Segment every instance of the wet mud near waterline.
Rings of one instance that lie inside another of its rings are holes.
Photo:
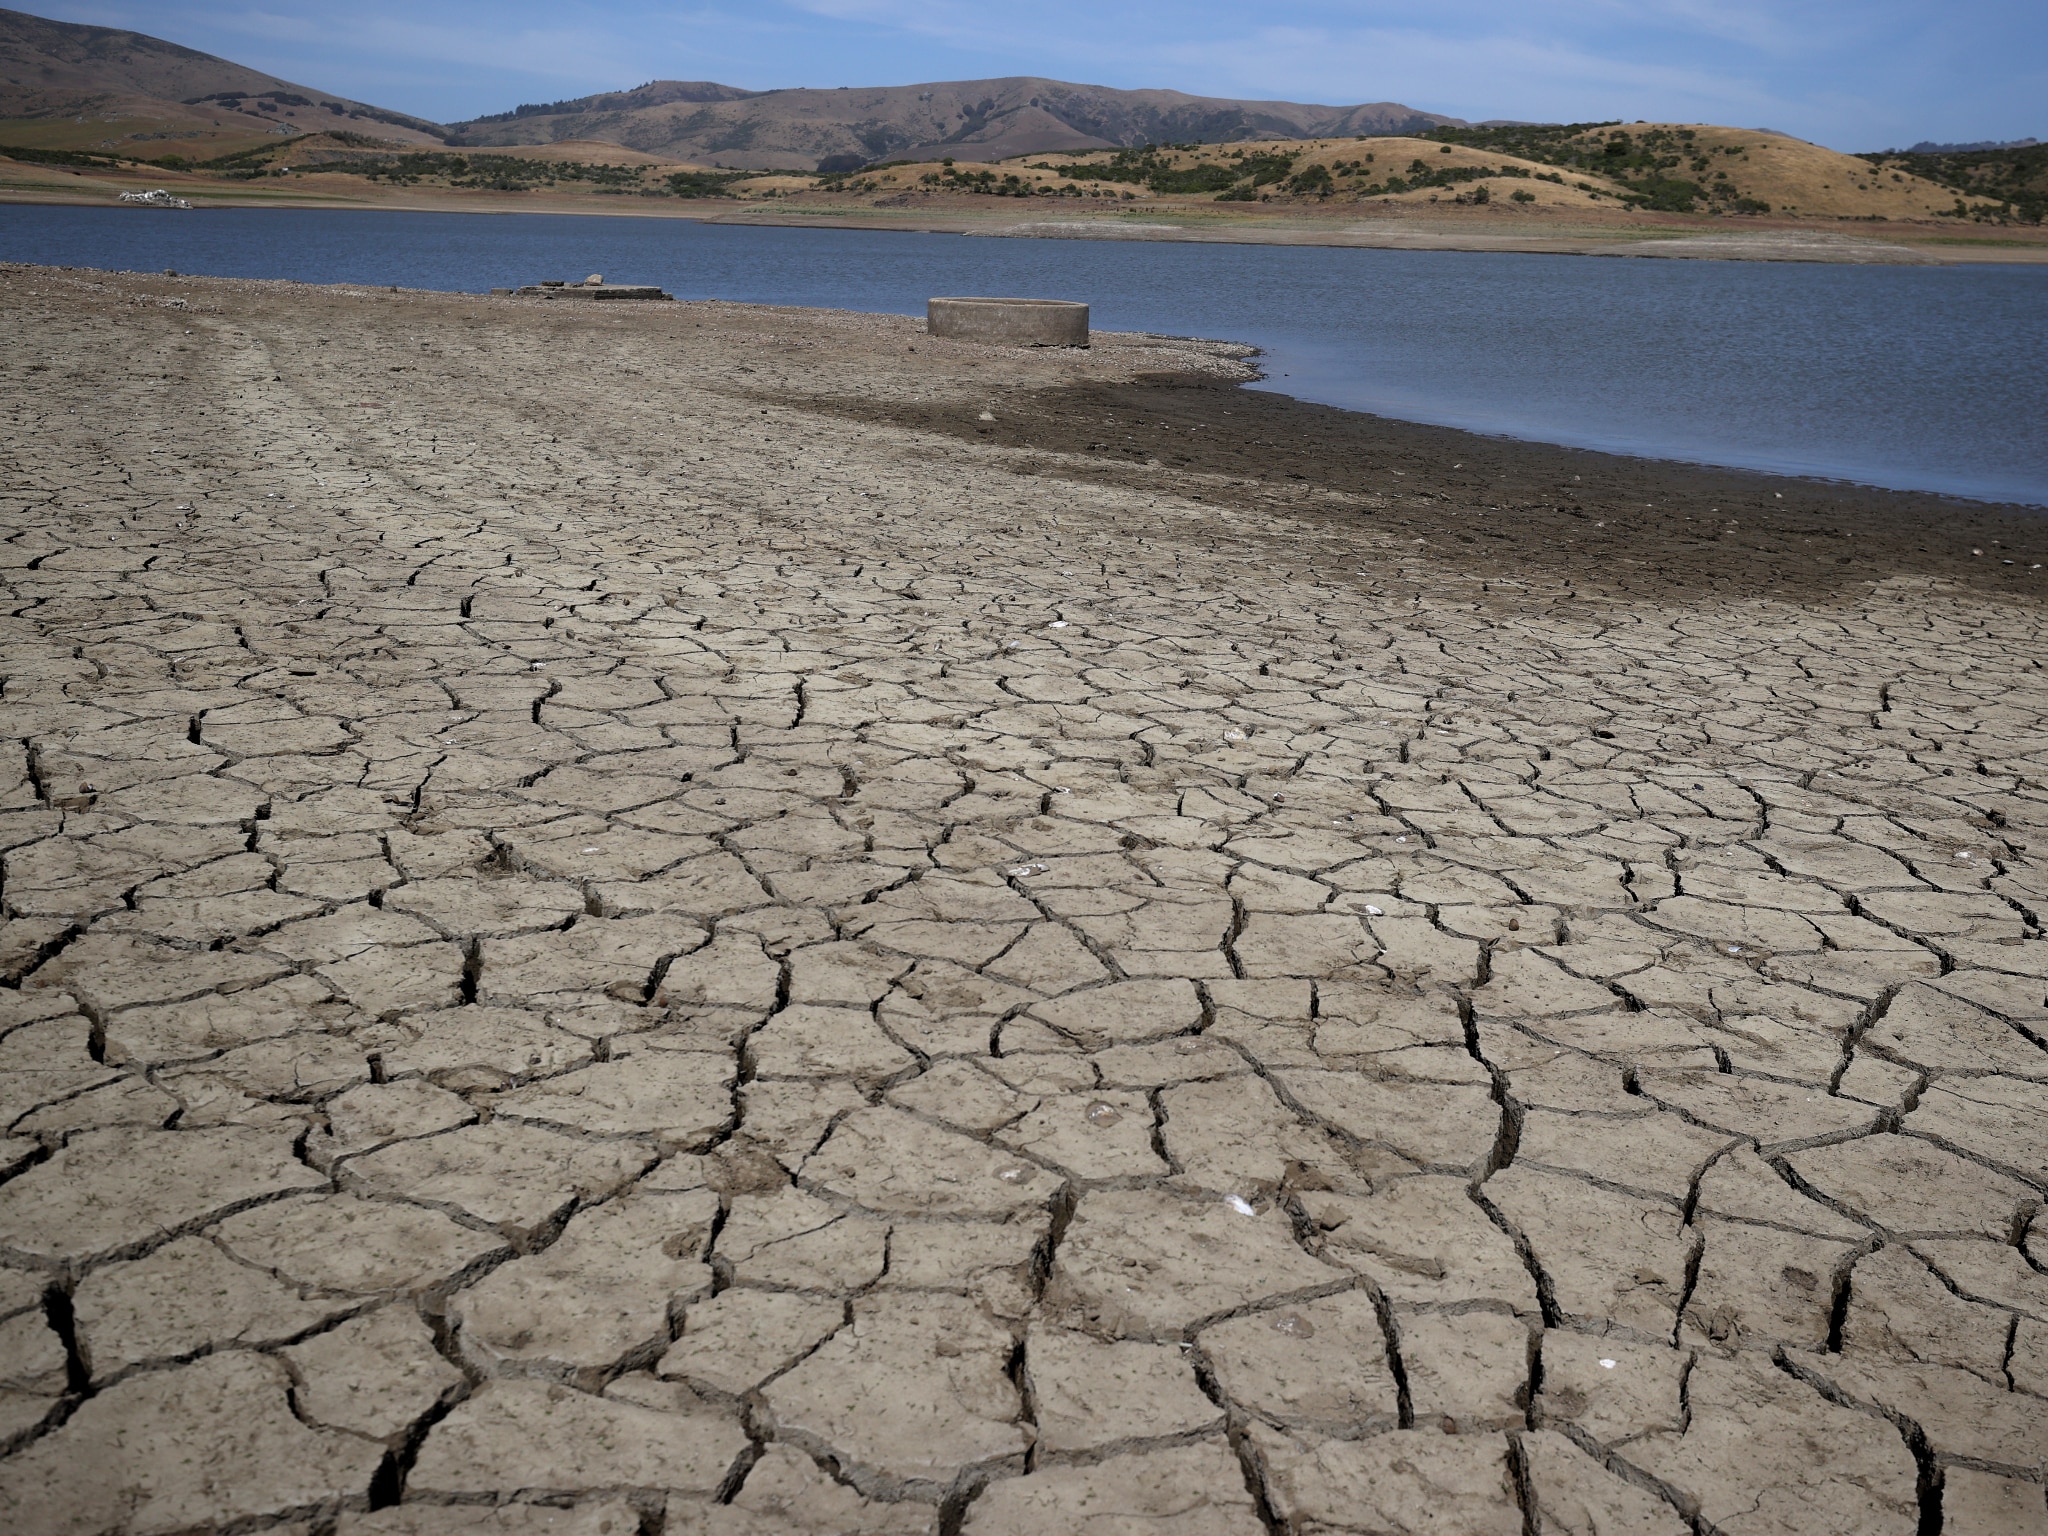
[[[990,392],[988,420],[955,404],[787,395],[805,408],[1044,455],[1017,461],[1019,474],[1141,488],[1150,484],[1252,514],[1284,514],[1336,532],[1365,525],[1412,542],[1414,553],[1453,554],[1465,570],[1566,580],[1581,596],[1794,595],[1807,599],[1866,588],[1870,581],[1910,575],[1957,581],[1978,589],[2034,597],[2047,590],[2048,522],[2037,510],[1556,447],[1361,414],[1182,375],[1156,374],[1132,382]],[[1397,575],[1402,557],[1390,552],[1327,576]]]

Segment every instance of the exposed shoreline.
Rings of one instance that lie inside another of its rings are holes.
[[[727,359],[728,387],[810,416],[858,421],[1005,452],[1019,474],[1177,495],[1246,512],[1305,516],[1320,525],[1369,504],[1376,537],[1391,528],[1418,545],[1444,535],[1473,572],[1548,572],[1580,594],[1637,595],[1747,587],[1812,595],[1869,583],[1874,561],[1890,571],[2029,597],[2048,594],[2048,521],[2039,505],[1564,445],[1323,405],[1268,388],[1260,348],[1226,340],[1098,331],[1090,352],[1010,351],[929,339],[913,316],[703,300],[627,309],[665,330],[693,315],[760,317],[746,322],[908,337],[908,350],[966,359],[937,395],[913,381],[877,390],[851,355],[826,379],[786,374],[779,389],[752,377],[754,366]],[[192,297],[176,305],[240,293],[289,304],[382,299],[520,327],[587,308],[441,291],[108,271],[0,263],[0,275]],[[1133,413],[1150,424],[1105,432],[1102,412]],[[963,384],[988,404],[988,419],[960,407]],[[1825,541],[1858,539],[1852,560]],[[998,377],[976,381],[994,363]]]
[[[1543,575],[1582,594],[1624,599],[1743,591],[1822,596],[1870,584],[1873,569],[2039,598],[2048,596],[2048,519],[2038,506],[1572,447],[1387,417],[1240,386],[1248,381],[1158,373],[1118,383],[1076,383],[990,395],[993,423],[970,419],[950,408],[876,398],[807,402],[847,417],[1024,451],[1029,472],[1129,488],[1161,486],[1240,512],[1305,517],[1334,530],[1369,505],[1374,533],[1397,543],[1439,544],[1468,575]],[[1103,430],[1101,421],[1140,415],[1148,425],[1131,434]],[[1255,373],[1258,354],[1246,348],[1246,371]]]
[[[1394,415],[1310,398],[1269,382],[1272,376],[1261,369],[1259,379],[1247,382],[1261,386],[1258,392],[1279,395],[1297,404],[1338,411],[1347,416],[1383,423],[1389,428],[1411,428],[1455,434],[1457,438],[1507,446],[1589,455],[1601,461],[1649,466],[1680,476],[1692,474],[1751,476],[1763,481],[1788,484],[1822,496],[1923,497],[1936,506],[1981,508],[1995,512],[2048,516],[2048,489],[2035,500],[2003,494],[1921,486],[1901,486],[1856,476],[1765,464],[1742,464],[1709,457],[1690,458],[1678,453],[1531,436],[1474,425]]]
[[[1246,360],[1244,382],[1271,386],[1258,392],[1310,410],[1336,412],[1339,417],[1383,424],[1390,432],[1405,429],[1455,435],[1444,440],[1456,457],[1455,444],[1469,437],[1473,443],[1525,447],[1533,451],[1591,455],[1599,461],[1644,465],[1669,472],[1675,485],[1716,484],[1715,476],[1751,477],[1788,483],[1825,500],[1841,497],[1919,498],[1928,506],[1951,508],[1975,507],[2002,514],[2036,515],[2048,510],[2048,495],[2040,501],[2020,501],[1995,494],[1893,487],[1870,481],[1800,470],[1726,464],[1709,459],[1696,460],[1612,447],[1568,443],[1492,431],[1480,426],[1443,424],[1375,413],[1306,399],[1275,384],[1259,359],[1265,356],[1264,350],[1239,343],[1188,338],[1201,344],[1235,348]],[[476,297],[464,290],[407,290],[411,293]],[[1355,446],[1368,440],[1371,434],[1362,427],[1352,434]],[[216,282],[265,282],[259,279],[210,278]],[[112,276],[149,278],[156,274],[116,272]],[[319,286],[283,280],[293,286],[318,290]],[[743,305],[774,310],[776,305]],[[1207,421],[1212,431],[1222,418]],[[793,313],[831,312],[793,309]],[[339,289],[360,285],[336,284]],[[90,268],[62,268],[90,272]]]
[[[1383,218],[1336,229],[1280,225],[1203,228],[1165,222],[1185,213],[1165,208],[1140,216],[1018,221],[1008,226],[977,227],[960,220],[943,220],[912,226],[880,222],[857,215],[753,213],[707,218],[704,222],[869,229],[903,229],[999,238],[1136,240],[1402,250],[1484,252],[1682,259],[1901,265],[2048,264],[2048,244],[1973,242],[1959,250],[1940,245],[1876,238],[1831,227],[1767,228],[1755,231],[1704,229],[1639,228],[1588,232],[1441,227],[1413,218]],[[1923,241],[1955,240],[1960,246],[1970,238],[1936,234]]]

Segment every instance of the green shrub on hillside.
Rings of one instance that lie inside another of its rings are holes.
[[[669,194],[682,198],[728,197],[730,184],[740,177],[724,172],[683,172],[672,174],[663,180]]]
[[[1148,145],[1120,150],[1108,159],[1057,166],[1041,165],[1073,180],[1089,180],[1141,185],[1161,194],[1224,192],[1223,200],[1245,200],[1252,189],[1277,183],[1288,177],[1297,156],[1289,154],[1265,153],[1241,157],[1235,165],[1212,162],[1177,168],[1160,151],[1195,147]]]
[[[1879,170],[1910,173],[1996,205],[1979,204],[1967,208],[1968,216],[1984,221],[2038,223],[2048,221],[2048,143],[2004,149],[1913,153],[1877,152],[1859,156]]]
[[[1699,145],[1695,130],[1658,128],[1633,131],[1616,122],[1434,129],[1424,136],[1444,144],[1487,150],[1601,176],[1625,187],[1623,201],[1632,206],[1664,212],[1694,212],[1703,204],[1710,209],[1738,212],[1768,211],[1768,207],[1739,196],[1723,172],[1701,182],[1713,165],[1712,152]],[[1692,177],[1676,175],[1681,169],[1692,172]]]
[[[1162,167],[1148,179],[1147,184],[1152,190],[1163,193],[1203,193],[1220,191],[1230,187],[1239,179],[1239,172],[1229,167],[1218,164],[1203,164],[1179,169]]]
[[[1268,152],[1247,156],[1241,163],[1240,174],[1249,176],[1249,186],[1256,188],[1275,184],[1285,179],[1291,171],[1297,156],[1278,152]]]
[[[1148,145],[1138,148],[1128,148],[1118,151],[1110,160],[1058,167],[1060,175],[1072,178],[1143,185],[1164,166],[1155,146]]]
[[[345,147],[337,149],[312,148],[296,163],[297,168],[349,175],[396,186],[431,184],[492,191],[525,192],[578,183],[589,184],[599,193],[682,198],[725,196],[730,184],[753,173],[741,171],[678,172],[650,181],[652,167],[537,160],[520,156],[424,151],[397,154],[357,150],[352,144],[368,143],[356,135],[333,134]],[[209,160],[203,168],[232,179],[252,179],[281,170],[280,146],[264,146]]]

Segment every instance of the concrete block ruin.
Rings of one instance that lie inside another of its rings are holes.
[[[1090,310],[1086,303],[1056,300],[978,297],[935,297],[928,301],[927,326],[929,334],[1004,346],[1088,347],[1090,338]]]

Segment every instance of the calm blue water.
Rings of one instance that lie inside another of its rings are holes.
[[[0,258],[38,263],[475,291],[601,270],[613,281],[658,283],[683,296],[919,314],[931,294],[1009,293],[1088,300],[1097,327],[1230,338],[1266,348],[1267,388],[1328,404],[1536,440],[2048,505],[2048,266],[1882,267],[967,237],[927,234],[705,225],[675,219],[299,210],[157,211],[0,206]]]

